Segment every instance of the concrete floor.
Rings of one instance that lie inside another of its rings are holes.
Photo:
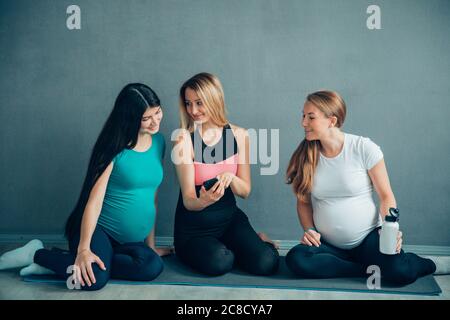
[[[0,300],[103,300],[117,299],[122,300],[132,299],[137,300],[155,300],[159,299],[182,300],[247,300],[251,299],[258,300],[338,300],[383,300],[387,299],[406,300],[412,299],[429,300],[450,300],[450,275],[440,276],[434,276],[442,291],[441,295],[435,296],[402,295],[369,293],[357,293],[326,291],[295,290],[281,289],[231,288],[204,287],[198,286],[158,285],[129,285],[107,284],[102,290],[94,292],[84,292],[76,290],[67,290],[64,286],[52,284],[28,283],[22,281],[17,270],[0,271]],[[18,246],[1,244],[0,249],[2,253]]]

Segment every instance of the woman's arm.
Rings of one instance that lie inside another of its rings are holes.
[[[191,140],[188,132],[183,131],[178,136],[174,144],[174,149],[172,153],[172,159],[175,163],[176,171],[180,185],[183,201],[185,208],[191,211],[199,211],[214,203],[222,197],[224,193],[224,185],[219,181],[211,188],[207,192],[203,186],[200,191],[200,197],[197,197],[195,187],[195,171],[193,163],[193,150]]]
[[[391,207],[397,208],[395,197],[391,188],[387,171],[385,164],[384,159],[382,159],[371,169],[368,172],[369,175],[379,198],[380,202],[380,214],[383,220],[388,213]]]
[[[246,199],[249,195],[251,191],[251,176],[249,156],[249,138],[247,130],[231,125],[232,129],[236,138],[237,143],[238,147],[238,166],[236,175],[229,173],[225,173],[218,176],[219,181],[224,181],[226,189],[229,185],[233,193],[241,198]]]
[[[311,203],[311,199],[309,199],[309,202],[304,202],[297,198],[297,213],[301,224],[304,230],[304,233],[300,242],[309,246],[315,245],[313,246],[319,247],[321,243],[320,240],[322,235],[316,230],[314,226],[313,215],[313,211]]]
[[[101,211],[107,186],[113,167],[113,163],[111,162],[96,182],[90,193],[87,203],[82,216],[80,235],[80,240],[77,251],[77,255],[74,263],[76,279],[84,286],[86,282],[89,287],[96,281],[92,267],[92,263],[96,263],[104,270],[106,270],[104,263],[98,256],[91,251],[90,247],[92,236],[97,225],[98,218]]]
[[[166,247],[156,248],[155,239],[155,231],[157,214],[158,194],[158,189],[155,194],[154,202],[155,208],[155,219],[153,227],[150,233],[145,240],[146,245],[149,247],[154,251],[160,256],[164,256],[173,253],[173,248],[171,247]]]
[[[92,236],[97,224],[98,218],[100,214],[102,207],[107,185],[113,168],[113,162],[111,162],[99,178],[92,189],[90,193],[89,198],[83,213],[81,225],[80,241],[78,247],[78,252],[80,252],[89,249],[90,251],[90,245]]]
[[[385,217],[389,212],[389,208],[393,207],[395,208],[397,207],[395,198],[393,192],[391,188],[387,171],[384,160],[382,159],[371,169],[368,172],[379,198],[380,202],[380,215],[384,221]],[[397,237],[397,245],[396,252],[399,253],[401,252],[402,244],[402,233],[403,232],[399,231]]]
[[[155,215],[154,220],[153,227],[150,233],[145,240],[145,242],[149,247],[155,251],[156,250],[155,245],[155,230],[157,214],[157,197],[158,189],[155,193],[154,202],[155,211]]]
[[[304,202],[297,198],[297,212],[299,219],[300,223],[302,226],[305,232],[310,229],[314,228],[313,215],[313,210],[311,204],[311,202],[307,203],[308,202]]]

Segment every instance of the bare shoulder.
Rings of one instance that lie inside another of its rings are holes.
[[[240,139],[248,137],[248,133],[247,129],[240,127],[230,123],[230,126],[233,132],[236,137],[236,138]]]
[[[174,145],[183,144],[191,145],[191,140],[190,133],[188,130],[179,128],[181,129],[179,129],[175,130],[172,134],[172,140],[174,144]]]
[[[179,129],[175,130],[172,134],[171,139],[173,143],[173,148],[171,156],[172,156],[172,160],[176,162],[176,164],[191,164],[191,161],[194,157],[193,145],[191,139],[191,135],[189,131],[185,129]]]

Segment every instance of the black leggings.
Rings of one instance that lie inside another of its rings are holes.
[[[106,270],[102,270],[95,262],[92,266],[96,282],[91,284],[90,288],[86,283],[80,289],[91,291],[100,289],[104,287],[110,278],[137,281],[150,281],[156,278],[163,270],[163,263],[159,255],[150,248],[143,242],[139,242],[119,244],[106,233],[101,226],[97,225],[92,237],[90,247],[93,253],[97,255],[105,264]],[[74,264],[80,237],[79,233],[69,240],[69,251],[53,248],[51,250],[41,249],[36,252],[34,258],[34,262],[53,271],[59,276],[66,279],[73,274],[66,273],[68,267]]]
[[[226,273],[233,268],[234,263],[247,272],[257,275],[269,275],[277,272],[279,261],[279,255],[277,250],[272,244],[262,241],[250,224],[247,217],[237,206],[236,209],[228,226],[220,237],[212,234],[208,235],[193,236],[182,243],[175,241],[175,247],[177,256],[185,263],[200,272],[210,275],[221,275]]]
[[[376,228],[368,235],[358,247],[348,250],[339,249],[327,243],[321,239],[321,245],[318,247],[300,244],[292,248],[288,253],[286,257],[287,266],[298,276],[306,278],[324,278],[347,277],[366,277],[370,276],[366,272],[368,266],[373,265],[379,266],[381,274],[382,280],[397,285],[405,285],[413,282],[419,277],[434,273],[436,269],[434,262],[429,259],[422,258],[412,253],[405,253],[402,249],[400,254],[392,255],[388,255],[382,254],[379,250],[379,235],[378,230],[381,228]]]

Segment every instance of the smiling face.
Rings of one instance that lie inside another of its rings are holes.
[[[319,140],[327,134],[330,127],[333,127],[335,122],[334,117],[328,117],[312,103],[307,101],[304,105],[303,113],[302,118],[302,125],[305,131],[305,139],[309,141]]]
[[[156,106],[158,107],[149,107],[144,113],[141,120],[141,124],[140,133],[143,134],[154,134],[158,132],[159,130],[161,121],[163,116],[163,112],[160,106]]]
[[[188,87],[185,91],[184,103],[187,113],[192,120],[193,121],[198,124],[203,124],[209,121],[210,117],[208,116],[206,108],[203,101],[199,97],[195,91]]]

